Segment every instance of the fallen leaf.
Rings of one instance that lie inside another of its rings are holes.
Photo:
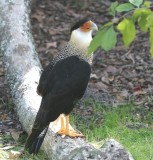
[[[12,137],[15,141],[19,141],[18,140],[20,136],[20,134],[24,131],[18,131],[18,132],[14,130],[11,130],[10,132]]]
[[[121,101],[125,98],[124,97],[120,95],[116,95],[116,99],[120,101]]]
[[[114,88],[111,90],[115,93],[117,93],[119,91],[115,88]]]
[[[42,22],[44,18],[44,16],[37,14],[33,14],[32,17],[33,18],[37,20],[38,22]]]
[[[92,74],[91,72],[90,79],[92,79],[97,80],[98,78],[96,74]]]
[[[7,119],[7,115],[5,114],[2,115],[1,113],[0,118],[1,122],[2,120],[6,120]]]
[[[53,35],[57,35],[59,32],[57,30],[53,29],[50,29],[48,30],[49,34],[53,36]]]
[[[44,16],[45,15],[43,11],[42,10],[38,10],[37,8],[36,13],[39,15]]]
[[[110,82],[113,82],[115,78],[114,76],[109,76],[108,78]]]
[[[140,99],[142,100],[135,101],[134,104],[139,105],[143,104],[145,101],[144,99]]]
[[[2,148],[4,150],[8,150],[14,148],[16,146],[6,146]]]
[[[23,152],[15,151],[11,150],[9,154],[9,159],[16,159],[23,154],[21,153]]]
[[[138,82],[140,82],[142,84],[146,81],[143,79],[139,79]]]
[[[135,96],[141,95],[145,95],[146,93],[146,91],[144,91],[138,90],[140,91],[136,91],[132,94]]]
[[[99,90],[107,90],[108,88],[108,86],[101,82],[97,82],[96,84],[95,82],[95,88],[97,88]]]
[[[118,71],[116,67],[109,65],[105,70],[110,73],[113,73],[114,74]]]
[[[4,69],[2,68],[0,68],[0,76],[4,75]]]
[[[101,78],[102,82],[103,82],[107,84],[110,84],[109,79],[109,78],[104,76]]]
[[[127,90],[123,90],[120,94],[120,96],[124,97],[128,97],[129,95],[128,91]]]
[[[7,124],[7,125],[11,125],[15,122],[10,122],[8,123]]]
[[[128,58],[132,60],[133,64],[135,64],[135,62],[134,55],[129,54],[128,57]]]
[[[131,88],[135,87],[134,86],[132,82],[128,82],[128,86]]]
[[[46,42],[46,47],[48,50],[51,46],[52,47],[56,48],[57,46],[57,42],[49,42],[47,44]]]
[[[133,88],[132,89],[134,92],[141,91],[142,87],[139,85]]]

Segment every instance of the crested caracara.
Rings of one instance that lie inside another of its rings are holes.
[[[35,119],[31,133],[28,138],[26,142],[25,147],[30,153],[36,154],[41,146],[47,131],[50,123],[60,118],[61,123],[61,127],[57,134],[66,135],[72,137],[82,136],[82,134],[76,132],[72,127],[70,129],[69,120],[69,114],[72,110],[76,102],[81,99],[86,89],[90,76],[91,71],[90,64],[92,61],[92,55],[88,54],[88,48],[90,43],[92,39],[92,31],[97,29],[96,24],[89,19],[85,18],[76,23],[71,29],[71,34],[69,42],[65,46],[53,60],[44,70],[41,75],[37,89],[37,93],[42,96],[41,104]],[[59,116],[63,114],[66,116]]]

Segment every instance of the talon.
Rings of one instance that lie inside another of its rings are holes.
[[[64,135],[71,137],[84,137],[84,135],[73,130],[69,130],[67,133],[66,128],[65,130],[61,130],[57,132],[59,133],[57,134]]]
[[[57,133],[61,135],[65,135],[71,137],[84,137],[84,135],[80,133],[79,133],[73,129],[71,125],[69,123],[69,116],[66,116],[66,127],[64,124],[64,120],[65,119],[61,118],[61,128]]]

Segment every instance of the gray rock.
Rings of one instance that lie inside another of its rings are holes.
[[[100,149],[102,153],[104,159],[107,160],[134,160],[132,156],[123,146],[113,139],[109,139],[111,140],[106,141],[102,147]]]

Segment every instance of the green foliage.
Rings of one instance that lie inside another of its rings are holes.
[[[110,22],[110,24],[101,29],[95,37],[95,41],[96,39],[97,43],[95,43],[92,41],[90,46],[89,49],[90,52],[93,52],[96,48],[101,47],[105,50],[107,51],[111,49],[116,45],[117,39],[117,35],[112,24]]]
[[[153,27],[153,12],[152,14],[148,15],[147,19],[147,23],[149,27]]]
[[[132,16],[132,19],[136,22],[137,22],[139,27],[141,31],[146,32],[148,31],[149,24],[148,26],[149,23],[147,19],[151,14],[152,13],[151,10],[150,10],[146,8],[143,8],[135,10]]]
[[[143,3],[143,0],[129,0],[130,3],[138,7]]]
[[[151,45],[150,50],[151,55],[153,58],[153,27],[150,27],[150,47]]]
[[[117,26],[118,31],[120,31],[120,34],[121,32],[123,39],[122,37],[125,46],[128,47],[130,44],[134,39],[136,35],[136,31],[135,26],[133,20],[124,18]]]
[[[91,43],[90,47],[89,48],[89,53],[93,53],[96,49],[100,47],[106,51],[113,49],[117,42],[117,37],[118,31],[120,35],[121,33],[123,44],[127,47],[133,42],[137,34],[136,29],[137,24],[141,32],[148,32],[149,30],[150,40],[150,51],[152,58],[153,56],[153,33],[152,29],[153,25],[153,4],[151,1],[147,1],[143,2],[143,0],[129,0],[129,3],[124,3],[120,4],[119,2],[113,2],[108,10],[108,14],[113,16],[113,18],[110,23],[109,21],[108,23],[103,25],[98,32]],[[120,18],[117,17],[121,16],[120,17]]]
[[[117,7],[119,3],[116,1],[117,2],[112,3],[108,10],[108,14],[114,16],[116,15],[116,7]]]
[[[119,4],[116,8],[117,13],[118,12],[122,12],[129,11],[135,8],[131,3],[125,3],[120,5]]]
[[[150,7],[152,2],[150,1],[145,1],[143,5],[145,7]]]

